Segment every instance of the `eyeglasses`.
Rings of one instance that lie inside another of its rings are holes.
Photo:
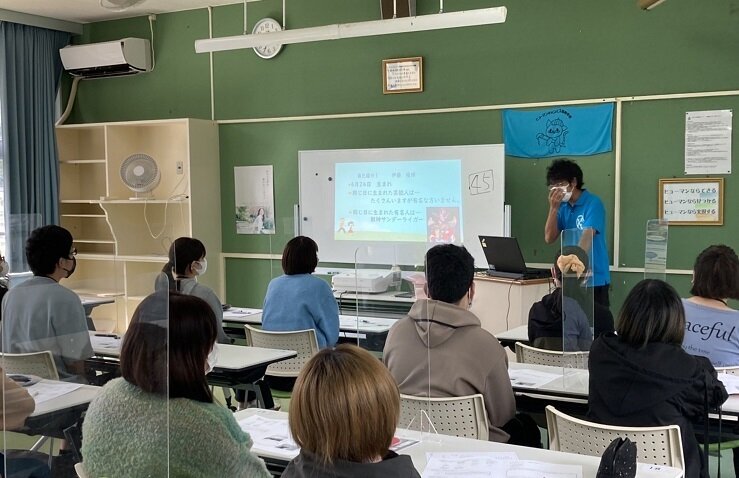
[[[76,248],[72,248],[68,256],[69,259],[71,259],[76,256],[77,256],[78,252]]]
[[[554,189],[556,189],[565,188],[569,186],[569,183],[564,181],[559,183],[551,184],[547,187],[550,191]]]

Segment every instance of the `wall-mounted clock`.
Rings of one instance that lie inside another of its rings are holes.
[[[278,21],[271,18],[263,18],[256,23],[251,34],[260,34],[278,32],[282,30],[282,28]],[[266,59],[274,58],[281,50],[283,45],[280,43],[275,43],[273,44],[266,45],[259,47],[254,47],[254,52],[260,57]]]

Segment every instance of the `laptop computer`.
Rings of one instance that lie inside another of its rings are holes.
[[[488,264],[488,275],[498,277],[521,279],[527,279],[550,278],[551,274],[550,269],[527,268],[516,237],[479,236],[480,243]]]

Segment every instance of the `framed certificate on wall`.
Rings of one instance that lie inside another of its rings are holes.
[[[423,57],[409,57],[407,58],[387,59],[382,61],[383,87],[383,94],[387,94],[417,92],[423,92]]]
[[[723,225],[723,208],[724,178],[705,178],[701,179],[685,178],[678,179],[659,179],[659,218],[669,221],[669,225]]]

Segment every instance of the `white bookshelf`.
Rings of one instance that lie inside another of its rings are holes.
[[[136,306],[153,290],[155,278],[167,261],[167,251],[172,241],[181,236],[196,237],[204,242],[210,258],[208,272],[201,280],[217,291],[222,290],[219,283],[221,242],[220,186],[218,134],[216,122],[193,119],[164,120],[64,125],[56,128],[59,153],[61,225],[72,232],[78,252],[78,271],[64,284],[76,291],[91,295],[115,298],[115,303],[96,307],[92,317],[107,329],[114,320],[116,332],[124,332]],[[131,200],[136,195],[120,180],[120,166],[126,158],[134,153],[145,153],[154,158],[161,172],[161,182],[148,198]]]

